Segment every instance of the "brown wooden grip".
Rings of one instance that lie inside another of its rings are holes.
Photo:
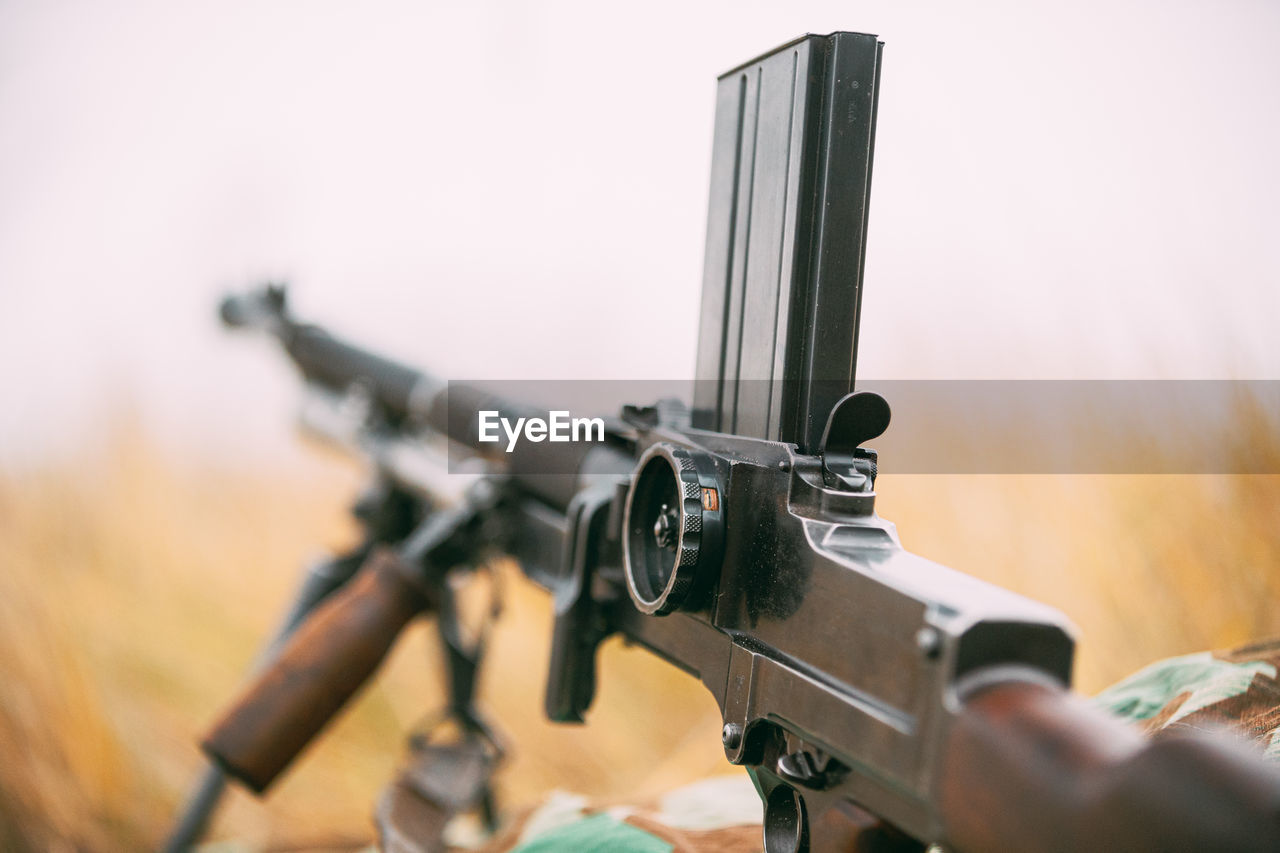
[[[394,552],[385,549],[374,552],[352,581],[323,602],[297,630],[202,742],[202,749],[226,772],[260,793],[265,790],[377,669],[401,630],[428,603],[419,588],[410,579],[411,568],[405,566]]]
[[[1025,683],[1006,683],[985,689],[969,700],[950,731],[943,760],[939,794],[948,843],[958,851],[1003,850],[1036,851],[1280,851],[1280,771],[1243,744],[1197,732],[1172,733],[1149,739],[1071,694],[1045,686]]]

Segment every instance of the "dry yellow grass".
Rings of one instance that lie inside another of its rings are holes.
[[[352,535],[344,510],[359,481],[357,472],[324,458],[298,469],[232,473],[166,457],[136,429],[124,428],[80,457],[0,477],[0,848],[117,850],[151,848],[161,837],[200,764],[194,740],[229,695],[292,592],[301,565],[323,545],[338,546]],[[1280,505],[1280,477],[885,477],[880,482],[880,513],[897,522],[905,545],[919,553],[1057,605],[1083,629],[1078,684],[1089,692],[1158,657],[1280,633],[1280,549],[1273,534]],[[531,803],[552,786],[573,788],[607,798],[652,793],[727,767],[720,754],[717,709],[698,684],[642,653],[612,644],[604,652],[599,702],[586,729],[551,726],[540,716],[551,608],[545,597],[509,576],[508,600],[483,686],[486,702],[515,749],[501,783],[506,804]],[[214,835],[266,847],[338,846],[368,840],[371,802],[399,759],[404,736],[436,703],[437,651],[425,625],[403,638],[378,683],[285,778],[265,804],[235,791],[220,813]],[[1278,453],[1273,429],[1256,422],[1241,452]]]
[[[361,481],[358,471],[324,458],[302,469],[232,474],[165,457],[136,430],[125,428],[84,456],[20,474],[0,474],[0,849],[147,849],[158,843],[201,765],[195,739],[231,695],[292,594],[303,565],[327,545],[339,546],[353,537],[346,509]],[[520,584],[509,569],[508,606],[496,635],[483,690],[502,728],[516,748],[504,779],[505,804],[534,803],[549,787],[576,787],[609,796],[661,789],[725,766],[715,734],[720,726],[714,704],[696,683],[646,655],[611,643],[604,654],[605,681],[596,715],[586,729],[551,726],[540,714],[551,614],[545,594]],[[369,815],[374,797],[398,764],[405,736],[438,702],[438,650],[426,625],[418,625],[402,639],[378,681],[277,786],[265,804],[235,790],[224,805],[212,834],[266,847],[352,846],[371,838]]]

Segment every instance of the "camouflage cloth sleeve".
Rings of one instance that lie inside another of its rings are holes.
[[[492,840],[485,850],[524,853],[616,851],[623,853],[720,853],[762,850],[759,799],[745,774],[705,781],[674,792],[655,803],[606,808],[591,807],[584,798],[555,794],[546,804],[513,824],[502,838]],[[1221,652],[1206,652],[1163,660],[1149,666],[1102,692],[1094,700],[1099,706],[1155,735],[1183,727],[1229,729],[1256,743],[1269,760],[1280,760],[1280,645],[1280,638]]]
[[[761,835],[762,810],[758,794],[746,773],[738,770],[735,774],[709,778],[670,792],[657,800],[604,806],[577,795],[555,791],[541,806],[518,817],[497,837],[472,850],[476,853],[558,853],[563,850],[578,853],[751,853],[762,850]]]
[[[1233,731],[1255,743],[1269,760],[1280,760],[1280,681],[1277,676],[1280,665],[1280,639],[1243,646],[1227,651],[1201,653],[1163,660],[1149,666],[1102,692],[1094,699],[1100,706],[1156,735],[1181,728],[1215,728]]]

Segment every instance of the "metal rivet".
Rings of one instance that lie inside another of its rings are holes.
[[[928,658],[936,658],[941,650],[941,638],[937,630],[930,626],[926,626],[919,629],[915,637],[916,644],[920,651]]]
[[[731,750],[736,750],[741,743],[742,737],[742,729],[734,723],[728,723],[724,725],[722,732],[722,742],[725,748]]]

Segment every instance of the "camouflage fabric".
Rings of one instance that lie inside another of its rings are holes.
[[[483,848],[486,852],[547,853],[551,851],[618,851],[622,853],[722,853],[761,850],[761,805],[746,773],[704,781],[672,793],[656,803],[600,809],[591,808],[584,798],[558,794]],[[1163,660],[1149,666],[1102,692],[1094,700],[1099,706],[1154,735],[1184,727],[1229,729],[1256,743],[1269,760],[1280,760],[1280,642],[1280,638],[1221,652],[1206,652]]]
[[[557,791],[542,806],[520,818],[499,837],[478,848],[486,853],[551,853],[558,850],[585,853],[750,853],[762,850],[761,835],[762,808],[754,786],[743,771],[707,779],[670,792],[656,801],[601,808],[590,804],[586,798]]]
[[[1095,701],[1113,714],[1133,722],[1153,734],[1182,727],[1228,729],[1255,743],[1269,760],[1280,760],[1280,646],[1279,639],[1247,645],[1224,652],[1205,652],[1160,661],[1145,668],[1099,694]]]

